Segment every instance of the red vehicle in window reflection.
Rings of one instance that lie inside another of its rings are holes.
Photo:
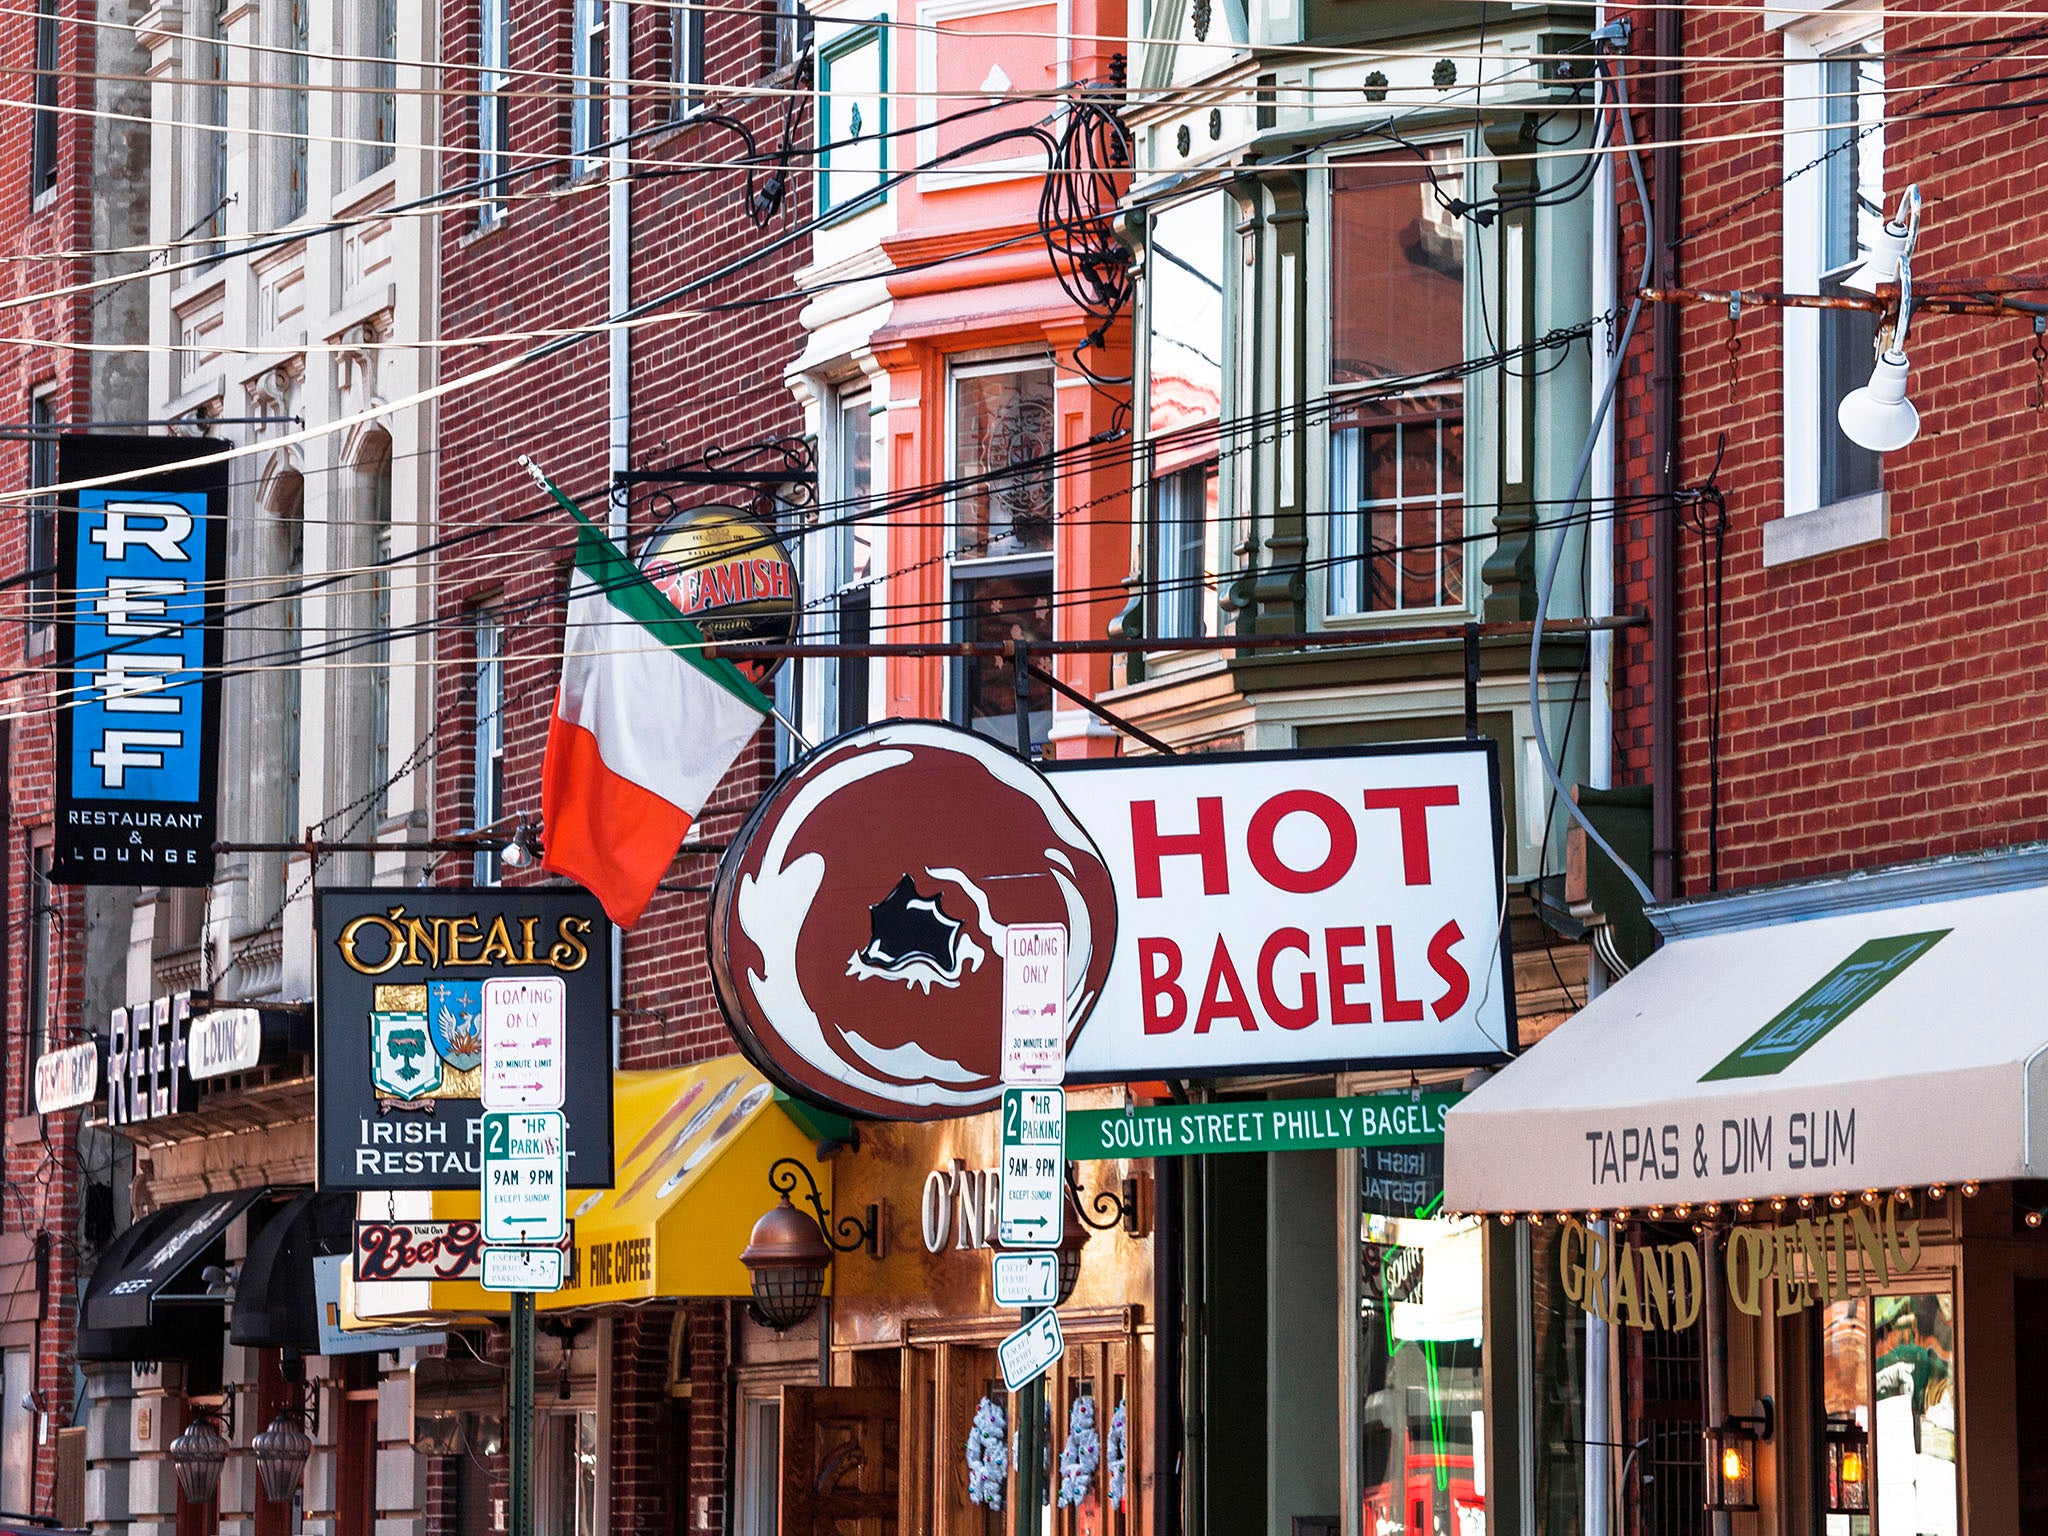
[[[1482,1536],[1485,1531],[1484,1499],[1475,1486],[1472,1456],[1468,1453],[1431,1454],[1412,1450],[1406,1460],[1404,1486],[1383,1483],[1366,1489],[1363,1502],[1362,1536]]]

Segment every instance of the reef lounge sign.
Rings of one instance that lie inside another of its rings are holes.
[[[1879,1205],[1859,1205],[1777,1226],[1734,1225],[1727,1233],[1717,1261],[1725,1265],[1725,1294],[1737,1310],[1752,1317],[1790,1315],[1817,1304],[1865,1297],[1917,1265],[1921,1247],[1917,1219],[1901,1216],[1895,1197]],[[1635,1247],[1569,1218],[1563,1224],[1558,1246],[1560,1277],[1566,1299],[1608,1322],[1639,1329],[1684,1329],[1697,1321],[1703,1293],[1700,1247],[1690,1241]]]
[[[407,890],[380,888],[324,891],[319,896],[318,1156],[321,1187],[338,1190],[474,1190],[480,1183],[483,994],[486,981],[559,977],[565,990],[565,1101],[571,1186],[608,1189],[613,1171],[609,980],[611,929],[595,899],[578,890]]]

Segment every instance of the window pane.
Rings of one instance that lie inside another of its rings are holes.
[[[1462,179],[1451,145],[1430,147],[1425,161],[1404,152],[1343,163],[1332,167],[1330,380],[1333,385],[1370,382],[1447,369],[1464,360],[1464,223],[1442,205],[1461,195]]]
[[[1477,1457],[1483,1454],[1476,1418],[1482,1404],[1482,1230],[1477,1219],[1443,1220],[1385,1213],[1418,1208],[1414,1201],[1390,1202],[1385,1193],[1441,1178],[1440,1164],[1417,1177],[1391,1178],[1368,1150],[1362,1183],[1358,1433],[1365,1531],[1376,1536],[1464,1536],[1486,1530]]]
[[[1957,1475],[1957,1401],[1952,1298],[1946,1292],[1871,1297],[1874,1382],[1875,1505],[1879,1529],[1887,1533],[1905,1532],[1920,1536],[1954,1536],[1959,1527]]]
[[[953,478],[959,486],[955,498],[955,552],[965,559],[1050,550],[1052,546],[1054,384],[1051,366],[1034,367],[960,376],[954,380]],[[1003,472],[1016,466],[1027,466],[1010,475]]]
[[[30,1514],[33,1489],[34,1426],[32,1414],[23,1401],[33,1388],[31,1351],[9,1349],[0,1363],[0,1389],[5,1395],[4,1404],[0,1404],[0,1511],[13,1515]]]
[[[1838,282],[1867,255],[1884,217],[1882,61],[1859,48],[1822,61],[1827,129],[1822,238],[1822,291],[1840,292]],[[1839,429],[1836,412],[1842,396],[1868,381],[1873,363],[1878,318],[1866,311],[1819,311],[1817,317],[1819,336],[1819,504],[1824,505],[1881,489],[1880,456],[1851,442]]]
[[[741,1491],[740,1536],[777,1536],[779,1516],[780,1403],[774,1400],[750,1400],[746,1417],[745,1481]]]
[[[1050,640],[1052,636],[1052,577],[1048,574],[990,578],[957,583],[961,638],[970,641]],[[1014,670],[1006,660],[993,657],[969,657],[962,664],[963,687],[956,719],[1011,745],[1016,741]],[[1028,683],[1026,702],[1031,715],[1030,730],[1033,743],[1042,741],[1051,719],[1051,691],[1038,681]]]
[[[1220,558],[1216,464],[1209,462],[1160,478],[1154,485],[1155,525],[1152,564],[1155,575],[1155,633],[1166,638],[1198,637],[1217,633],[1218,566]]]
[[[1410,392],[1395,400],[1362,404],[1332,416],[1330,478],[1331,507],[1327,602],[1331,614],[1408,612],[1460,606],[1464,601],[1462,385],[1452,382]]]
[[[1222,394],[1224,197],[1219,191],[1165,208],[1152,216],[1148,247],[1149,429],[1153,437],[1220,416]]]

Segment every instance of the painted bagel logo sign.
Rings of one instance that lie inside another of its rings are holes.
[[[859,1114],[924,1119],[979,1112],[998,1097],[1002,941],[1011,924],[1063,924],[1068,934],[1068,1074],[1082,1081],[1211,1076],[1312,1065],[1493,1061],[1515,1047],[1508,968],[1497,934],[1501,882],[1498,780],[1490,743],[1443,743],[1415,749],[1133,760],[1039,772],[985,737],[934,722],[904,721],[864,728],[816,750],[776,783],[725,856],[713,895],[710,944],[719,1000],[742,1045],[765,1072],[799,1095]]]

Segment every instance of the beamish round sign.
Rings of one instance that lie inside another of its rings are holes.
[[[1116,896],[1100,851],[1042,774],[982,736],[933,721],[902,721],[864,728],[824,745],[783,776],[753,813],[721,863],[712,900],[709,943],[719,1001],[743,1048],[765,1074],[804,1098],[865,1116],[931,1120],[977,1112],[999,1099],[1004,932],[1015,924],[1060,924],[1067,930],[1067,1026],[1071,1042],[1101,995],[1116,944]]]
[[[666,520],[643,544],[638,561],[642,570],[709,642],[787,643],[795,637],[802,617],[797,567],[779,537],[768,526],[741,509],[721,504],[687,509]],[[779,659],[746,660],[734,655],[730,659],[757,685],[765,683],[780,665]]]

